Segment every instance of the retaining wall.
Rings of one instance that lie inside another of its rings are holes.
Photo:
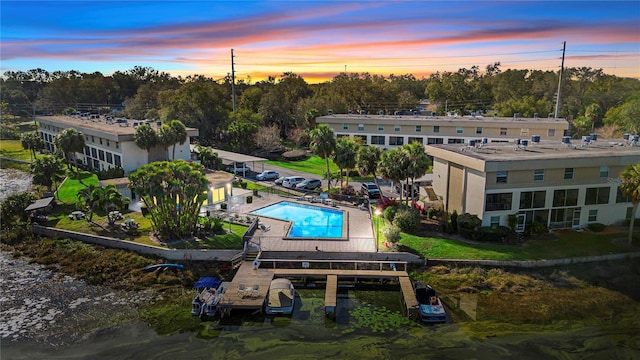
[[[430,265],[440,264],[447,265],[455,264],[456,265],[475,265],[484,266],[505,267],[528,268],[545,267],[560,266],[583,263],[617,260],[631,259],[640,257],[640,252],[632,252],[630,253],[624,253],[593,256],[544,260],[518,261],[479,260],[453,259],[428,259],[427,262]]]
[[[233,257],[242,252],[242,250],[213,250],[181,249],[171,249],[142,244],[132,242],[108,237],[98,236],[82,233],[37,225],[32,226],[34,234],[52,238],[68,238],[102,246],[132,251],[140,254],[157,256],[172,261],[190,260],[205,261],[230,261]]]

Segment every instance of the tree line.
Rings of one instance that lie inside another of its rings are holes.
[[[232,86],[230,76],[217,80],[200,75],[178,77],[146,67],[138,67],[106,76],[98,72],[59,71],[51,72],[41,69],[5,72],[0,80],[1,113],[4,120],[10,116],[26,118],[32,115],[60,114],[78,111],[167,122],[177,118],[186,126],[200,129],[199,144],[246,153],[269,153],[282,147],[281,140],[302,144],[308,143],[308,130],[315,128],[315,117],[329,113],[365,112],[374,114],[417,109],[421,99],[428,99],[439,114],[452,111],[462,115],[473,113],[510,116],[517,112],[521,117],[545,116],[554,112],[558,85],[558,74],[552,71],[507,69],[503,71],[498,62],[482,70],[477,66],[462,68],[455,72],[438,72],[426,78],[417,78],[410,74],[382,76],[365,73],[340,73],[329,81],[309,85],[300,75],[289,72],[253,83],[249,79],[236,81],[237,111],[233,111]],[[559,115],[571,121],[574,136],[601,130],[603,137],[619,136],[623,133],[640,133],[640,80],[605,74],[602,69],[583,68],[566,68],[562,82]]]

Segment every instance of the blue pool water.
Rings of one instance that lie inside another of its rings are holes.
[[[281,202],[253,211],[253,214],[261,215],[286,220],[294,222],[288,235],[289,237],[312,238],[342,238],[343,222],[343,213],[342,211],[307,205],[288,202]]]

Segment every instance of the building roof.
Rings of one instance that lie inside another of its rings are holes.
[[[228,164],[234,162],[246,162],[244,163],[253,162],[261,162],[269,160],[267,159],[238,153],[216,149],[214,147],[213,151],[218,154],[218,157],[223,160],[223,163]],[[196,145],[191,145],[191,152],[200,153]]]
[[[48,198],[39,199],[35,201],[26,208],[25,207],[25,211],[29,211],[41,209],[45,208],[50,206],[54,199],[54,197],[46,197]]]
[[[571,140],[571,144],[565,144],[561,142],[543,140],[534,145],[529,141],[526,147],[516,145],[515,140],[508,143],[491,143],[479,146],[471,146],[467,144],[447,144],[429,145],[425,147],[427,153],[432,156],[448,158],[452,156],[469,158],[486,162],[524,161],[535,160],[553,160],[606,158],[623,157],[629,157],[631,162],[640,162],[640,145],[631,146],[626,140],[620,140],[599,139],[586,144],[581,140]]]
[[[64,127],[73,127],[82,132],[85,129],[107,134],[132,137],[139,125],[148,124],[155,129],[159,127],[157,121],[145,120],[134,120],[128,119],[126,123],[116,123],[117,119],[108,122],[105,116],[101,116],[96,119],[91,119],[87,117],[71,116],[60,115],[58,116],[40,116],[36,118],[39,123],[44,124],[58,124]],[[189,136],[198,136],[199,132],[197,128],[186,127]]]
[[[502,126],[506,126],[510,125],[519,127],[525,125],[530,126],[531,123],[545,124],[545,126],[563,127],[567,128],[568,124],[565,119],[557,118],[559,119],[540,117],[529,118],[517,117],[505,117],[483,116],[479,115],[473,116],[443,116],[409,115],[371,115],[349,114],[334,114],[317,117],[315,122],[322,123],[391,123],[389,122],[416,125],[441,125],[444,123],[449,123],[459,125],[488,126],[492,124],[498,124]]]

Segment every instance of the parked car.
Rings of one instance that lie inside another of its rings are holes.
[[[260,181],[271,180],[278,179],[279,175],[278,171],[272,170],[266,170],[256,176],[256,179]]]
[[[290,176],[292,177],[288,177],[283,181],[282,186],[284,186],[286,188],[295,188],[295,186],[299,183],[303,182],[305,179],[305,178],[298,176]]]
[[[419,186],[418,184],[409,184],[403,183],[401,184],[399,183],[395,185],[395,192],[399,194],[402,188],[402,195],[405,197],[409,197],[418,196],[420,191]]]
[[[85,213],[81,211],[73,211],[72,213],[68,215],[68,218],[71,220],[76,220],[85,219],[86,217]]]
[[[225,170],[229,172],[234,173],[234,175],[245,174],[249,172],[251,172],[251,168],[247,166],[244,162],[237,162],[229,165],[225,167]]]
[[[299,183],[295,186],[297,190],[298,189],[309,190],[314,190],[320,188],[322,184],[321,185],[321,180],[317,179],[307,179]]]
[[[283,176],[278,178],[273,182],[277,185],[282,185],[284,180],[288,177]]]
[[[371,199],[375,199],[380,198],[381,193],[378,187],[375,183],[369,182],[367,183],[362,183],[361,187],[361,191],[363,195],[367,196]]]

